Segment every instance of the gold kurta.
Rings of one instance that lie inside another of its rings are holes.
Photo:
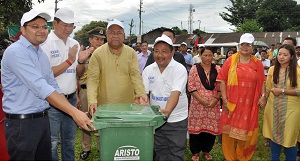
[[[291,147],[296,145],[297,140],[299,136],[300,124],[300,107],[299,109],[300,99],[299,97],[300,93],[300,68],[297,66],[297,87],[295,88],[298,96],[293,96],[283,95],[275,96],[271,91],[268,98],[266,107],[264,113],[263,132],[263,136],[272,140],[272,141],[285,147]],[[269,70],[268,74],[266,88],[269,92],[274,86],[273,80],[273,76],[274,66],[272,66]],[[284,82],[284,72],[279,80],[277,87],[280,88],[291,89],[290,82],[288,78]]]
[[[138,64],[137,55],[133,49],[126,45],[122,45],[122,50],[119,56],[116,55],[111,52],[107,43],[106,43],[95,50],[90,59],[88,69],[87,82],[88,104],[89,106],[94,103],[97,103],[97,105],[103,104],[124,103],[133,103],[134,99],[141,96],[146,94],[140,73],[138,68]]]

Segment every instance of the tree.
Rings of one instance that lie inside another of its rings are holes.
[[[0,25],[3,26],[5,28],[10,25],[20,24],[20,20],[23,14],[31,9],[33,4],[32,1],[33,0],[0,0],[0,16],[2,24]],[[44,0],[38,0],[38,3],[44,2]]]
[[[236,27],[238,28],[234,31],[236,32],[240,32],[244,33],[247,32],[261,32],[263,31],[262,28],[259,23],[255,20],[244,20],[246,21],[239,26],[241,27]]]
[[[89,44],[89,40],[88,42],[89,36],[87,33],[89,31],[97,27],[103,27],[105,29],[108,23],[104,21],[91,21],[90,24],[87,24],[83,26],[81,30],[79,30],[73,34],[75,35],[74,38],[75,39],[81,44],[85,46],[88,46]]]
[[[182,31],[181,29],[181,34],[188,34],[188,33],[187,29],[183,29]]]
[[[171,28],[175,33],[175,35],[180,35],[181,33],[181,29],[179,27],[176,26]]]
[[[260,4],[263,0],[230,0],[233,6],[223,7],[229,11],[229,13],[223,12],[218,14],[222,17],[223,20],[229,22],[229,24],[235,26],[236,28],[238,27],[247,20],[256,18],[256,14],[255,14]]]
[[[298,15],[300,14],[300,7],[295,0],[231,0],[232,6],[225,7],[229,12],[223,12],[219,14],[222,18],[230,24],[234,26],[239,30],[241,30],[240,26],[248,20],[254,20],[262,27],[263,31],[269,32],[282,31],[288,30],[295,29],[295,27],[300,26],[300,20]],[[245,28],[246,26],[242,27]]]
[[[280,31],[284,31],[292,27],[299,26],[299,17],[296,13],[300,14],[299,6],[297,6],[297,2],[293,0],[283,0],[285,1],[279,0],[264,0],[259,9],[257,10],[256,17],[257,22],[260,23],[263,28],[264,31],[273,32]]]
[[[198,29],[194,29],[196,30],[193,30],[193,34],[199,35],[197,34],[205,33],[205,32]]]

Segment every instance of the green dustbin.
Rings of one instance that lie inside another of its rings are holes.
[[[149,160],[153,160],[153,155],[154,135],[155,129],[159,127],[165,123],[166,117],[159,112],[159,106],[143,106],[135,104],[105,104],[98,107],[93,117],[93,121],[94,126],[98,131],[100,138],[100,161],[132,160],[139,160],[144,161]]]

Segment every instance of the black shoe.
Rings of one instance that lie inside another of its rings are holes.
[[[87,159],[87,158],[89,155],[90,151],[82,151],[80,155],[80,158],[83,160]]]

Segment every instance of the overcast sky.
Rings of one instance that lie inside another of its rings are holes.
[[[143,9],[142,16],[142,33],[145,33],[153,29],[160,27],[172,27],[177,26],[181,29],[187,29],[189,32],[188,24],[190,3],[194,6],[195,12],[193,12],[193,29],[198,29],[200,24],[201,31],[202,30],[209,33],[223,33],[232,32],[233,26],[231,26],[219,16],[219,13],[228,11],[223,7],[231,5],[230,0],[156,0],[143,0],[142,11]],[[88,24],[92,21],[108,21],[108,19],[116,18],[122,21],[125,27],[125,31],[128,36],[130,28],[129,24],[132,18],[134,22],[132,30],[132,34],[139,35],[139,12],[138,12],[140,0],[60,0],[57,4],[58,8],[64,7],[68,7],[75,12],[76,26],[75,32],[76,31],[86,24]],[[43,11],[45,11],[51,15],[53,20],[55,4],[55,0],[47,0],[43,3],[39,4],[37,0],[33,0],[33,7]],[[299,5],[300,0],[297,1]]]

